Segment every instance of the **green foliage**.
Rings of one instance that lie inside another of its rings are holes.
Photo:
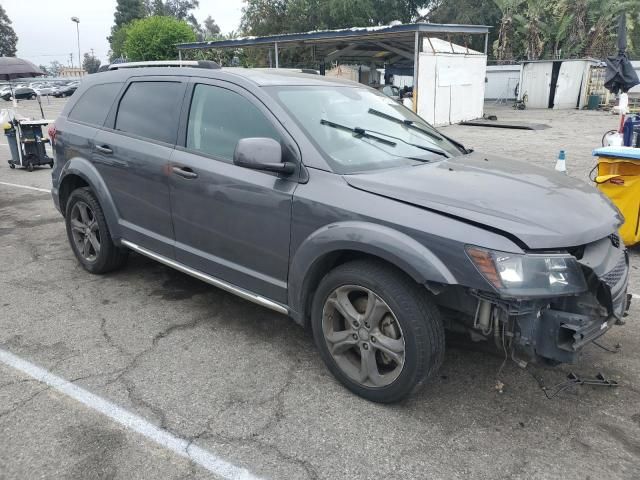
[[[278,33],[288,33],[324,29],[335,29],[353,27],[362,27],[387,24],[394,20],[408,22],[417,18],[419,9],[423,8],[430,4],[432,0],[245,0],[241,25],[241,32],[250,35],[266,35]]]
[[[11,25],[12,23],[2,6],[0,4],[0,56],[16,56],[16,46],[18,38]]]
[[[144,4],[142,0],[117,0],[116,10],[114,16],[114,30],[133,21],[133,20],[140,19],[146,16]]]
[[[124,44],[124,53],[129,61],[144,61],[174,59],[179,55],[174,44],[195,41],[196,37],[194,31],[187,22],[168,16],[153,16],[134,21],[131,25],[127,26]]]
[[[85,53],[82,65],[84,70],[88,73],[91,74],[98,72],[99,68],[100,68],[101,62],[97,57],[88,53]]]
[[[127,38],[129,25],[123,25],[113,32],[110,38],[110,44],[111,48],[110,55],[110,61],[113,61],[118,58],[125,58],[125,50],[124,50],[126,38]]]

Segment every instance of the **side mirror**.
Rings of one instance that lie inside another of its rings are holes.
[[[233,156],[233,163],[239,166],[251,169],[275,172],[289,175],[295,172],[295,163],[283,161],[282,148],[279,142],[271,138],[255,137],[240,139],[237,144]]]

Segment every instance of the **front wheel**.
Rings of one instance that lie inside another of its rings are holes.
[[[87,271],[97,274],[105,273],[121,267],[126,261],[128,254],[127,249],[117,247],[113,242],[101,207],[93,192],[88,188],[80,188],[72,192],[67,203],[65,219],[67,234],[73,251],[79,261]]]
[[[364,260],[346,263],[331,271],[320,283],[316,291],[312,307],[312,325],[315,340],[323,360],[334,376],[350,390],[368,400],[384,403],[396,402],[406,397],[426,379],[436,372],[442,361],[444,353],[444,329],[438,310],[428,297],[427,292],[402,272],[391,266],[375,261]]]

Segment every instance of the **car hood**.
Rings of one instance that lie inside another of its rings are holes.
[[[425,208],[500,232],[511,238],[516,237],[521,245],[531,249],[544,249],[563,248],[581,245],[603,238],[616,230],[622,220],[616,208],[594,187],[569,176],[523,162],[475,153],[426,164],[343,176],[350,186],[358,189]]]

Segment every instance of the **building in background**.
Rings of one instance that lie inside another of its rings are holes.
[[[63,67],[60,71],[59,76],[67,78],[72,77],[78,78],[87,75],[86,71],[82,68],[74,67]]]

